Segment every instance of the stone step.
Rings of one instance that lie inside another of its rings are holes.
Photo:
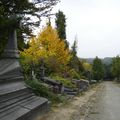
[[[69,92],[75,92],[75,90],[65,87],[64,86],[64,91]]]
[[[34,95],[32,94],[22,94],[24,95],[21,95],[17,96],[19,95],[12,97],[14,98],[9,99],[11,98],[9,98],[6,100],[1,101],[0,104],[0,113],[2,108],[2,111],[4,107],[5,108],[11,106],[13,103],[15,106],[15,103],[19,103],[18,102],[26,99],[31,97],[32,96]]]
[[[17,75],[12,74],[14,75],[9,74],[9,75],[6,76],[8,77],[4,77],[4,76],[0,78],[0,84],[5,84],[6,82],[6,84],[15,82],[19,82],[23,81],[23,77],[19,75],[18,76],[16,72],[15,74]],[[13,78],[13,76],[14,76],[14,77]]]
[[[5,94],[0,95],[0,103],[3,102],[5,102],[9,100],[14,99],[20,96],[27,95],[27,94],[32,92],[30,89],[26,88],[24,89],[20,89],[22,90],[15,91],[11,93]]]
[[[35,120],[35,116],[38,117],[36,116],[40,116],[40,114],[47,111],[48,109],[48,100],[44,98],[33,96],[31,97],[26,99],[20,100],[19,100],[15,103],[9,106],[9,107],[7,106],[6,108],[2,109],[2,111],[0,113],[0,120],[33,120],[33,117]],[[5,102],[4,104],[6,104]],[[39,115],[36,115],[37,114]]]
[[[12,100],[16,102],[12,103],[11,104],[11,100],[9,104],[7,103],[10,101],[5,102],[0,104],[1,105],[0,112],[0,113],[4,113],[2,112],[7,111],[15,107],[24,102],[26,102],[26,100],[30,101],[28,100],[33,98],[31,97],[27,98],[22,100],[23,99],[18,99],[15,101],[14,99]]]
[[[32,90],[31,90],[27,87],[23,81],[18,81],[16,82],[11,82],[0,84],[0,120],[33,120],[38,116],[44,112],[48,111],[49,106],[48,101],[46,98],[38,97],[33,94]]]
[[[77,95],[79,93],[77,92],[72,92],[66,91],[68,92],[65,91],[63,92],[69,95]]]
[[[16,82],[6,83],[0,84],[0,96],[7,94],[9,94],[10,92],[10,94],[20,90],[26,89],[26,86],[24,82],[22,81],[18,82]]]
[[[19,77],[15,76],[17,77],[14,77],[14,79],[8,79],[10,80],[4,79],[6,80],[0,80],[0,86],[2,84],[6,84],[15,82],[19,82],[24,81],[22,79],[24,78],[17,76]]]

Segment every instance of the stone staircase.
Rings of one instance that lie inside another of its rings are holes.
[[[0,84],[0,120],[35,120],[42,114],[48,111],[49,109],[49,103],[47,99],[45,98],[35,96],[31,90],[27,87],[26,87],[24,82],[18,81],[19,82],[4,83]]]
[[[14,20],[13,21],[10,27],[8,34],[8,42],[3,53],[2,54],[0,60],[0,120],[36,120],[37,117],[41,115],[39,114],[45,113],[49,108],[49,103],[47,99],[45,98],[35,96],[31,90],[26,86],[24,82],[24,78],[21,67],[19,63],[19,57],[17,45],[17,37],[16,30],[18,27],[18,20],[14,17],[16,19],[13,19],[13,16],[10,16],[10,21]]]
[[[11,59],[4,59],[0,60],[0,120],[36,120],[37,116],[40,116],[40,114],[47,112],[49,108],[49,103],[47,99],[45,98],[35,96],[35,94],[33,94],[32,90],[25,84],[23,79],[24,79],[23,75],[21,71],[21,68],[17,59],[13,59],[13,58]]]

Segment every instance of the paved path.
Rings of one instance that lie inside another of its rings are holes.
[[[104,86],[100,93],[96,96],[96,100],[95,100],[93,105],[90,109],[89,113],[85,120],[120,120],[120,85],[116,84],[112,82],[106,82],[105,81]]]

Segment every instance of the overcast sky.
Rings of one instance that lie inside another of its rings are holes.
[[[61,1],[55,8],[54,6],[54,11],[58,11],[59,10],[63,11],[66,16],[67,20],[66,21],[67,25],[66,29],[67,35],[67,40],[69,41],[70,45],[72,44],[75,38],[75,36],[77,36],[78,44],[78,56],[86,58],[87,57],[96,57],[94,56],[103,57],[108,57],[115,56],[120,54],[120,0],[61,0]]]

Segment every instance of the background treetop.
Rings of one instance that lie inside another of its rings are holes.
[[[40,22],[40,18],[43,16],[48,16],[49,12],[52,8],[55,5],[60,1],[58,0],[0,0],[0,26],[2,26],[8,20],[11,15],[16,15],[17,17],[22,19],[22,25],[25,26],[29,26],[36,25],[38,26]],[[33,17],[37,17],[37,19],[33,20],[35,21],[31,20],[34,18]]]
[[[20,26],[17,30],[18,48],[21,50],[26,46],[24,42],[25,40],[30,38],[34,36],[33,30],[34,31],[36,27],[40,26],[41,17],[44,16],[49,16],[50,14],[50,12],[54,5],[55,5],[60,1],[58,0],[0,0],[0,54],[2,53],[6,44],[7,43],[9,30],[11,30],[11,27],[16,20],[17,20],[17,24],[18,23],[16,27],[18,27],[20,19],[21,21],[21,28]],[[15,19],[11,19],[11,16],[14,16]]]

